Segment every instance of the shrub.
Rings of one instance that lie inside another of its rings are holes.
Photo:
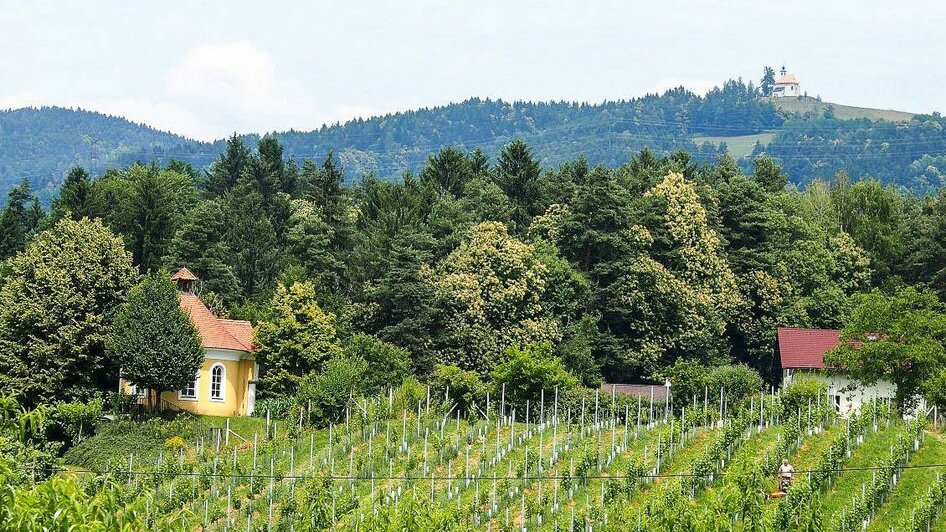
[[[187,445],[184,439],[180,436],[173,436],[165,440],[164,446],[166,450],[174,453],[178,452],[187,448]]]
[[[307,407],[311,404],[310,421],[316,425],[323,426],[340,419],[351,397],[361,395],[364,390],[364,380],[368,367],[367,363],[364,359],[339,356],[329,360],[322,373],[311,373],[303,378],[296,398],[299,405]]]
[[[438,397],[442,397],[449,392],[449,399],[456,404],[460,412],[470,414],[474,403],[485,409],[486,386],[480,379],[478,374],[474,371],[465,371],[454,365],[437,365],[430,382],[432,391]]]
[[[762,380],[757,371],[745,365],[732,365],[712,367],[706,367],[696,362],[679,359],[666,373],[666,377],[670,380],[673,406],[677,409],[690,404],[695,396],[700,403],[705,394],[709,394],[711,400],[718,399],[721,389],[725,391],[728,403],[734,405],[743,401],[762,388]]]
[[[708,376],[710,390],[718,394],[720,389],[725,390],[728,401],[733,404],[744,401],[762,388],[762,379],[758,372],[748,366],[740,364],[741,365],[719,366],[711,369]]]
[[[516,408],[524,414],[526,401],[535,402],[539,400],[543,389],[550,390],[558,388],[562,393],[580,387],[577,379],[566,370],[561,360],[552,355],[552,345],[546,342],[523,348],[514,346],[507,350],[508,359],[493,370],[493,384],[498,394],[505,383],[506,403]],[[552,399],[547,395],[546,400]]]
[[[411,360],[409,351],[369,335],[361,333],[354,336],[345,348],[346,355],[350,358],[360,358],[367,362],[368,371],[365,376],[365,392],[376,392],[388,387],[398,386],[408,374]]]
[[[296,399],[289,397],[269,397],[271,398],[258,399],[255,404],[255,408],[253,416],[258,417],[266,417],[268,412],[271,417],[277,419],[287,419],[296,403]]]
[[[695,395],[701,401],[709,384],[709,368],[695,361],[687,360],[680,358],[666,372],[666,378],[671,381],[674,407],[688,406]]]
[[[809,402],[816,405],[820,397],[825,395],[827,388],[826,382],[807,376],[800,376],[793,379],[790,385],[786,386],[780,395],[783,414],[785,416],[794,416],[801,408],[803,412],[808,406]]]
[[[427,388],[414,377],[410,376],[405,379],[394,393],[393,412],[412,411],[416,409],[417,403],[426,399]]]
[[[102,418],[103,412],[103,400],[96,398],[87,403],[79,402],[63,402],[56,405],[53,410],[51,417],[53,423],[69,441],[63,442],[71,446],[83,439],[94,434],[96,426]]]

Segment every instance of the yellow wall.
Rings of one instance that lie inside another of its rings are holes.
[[[200,370],[197,385],[197,400],[178,399],[178,391],[163,392],[161,396],[167,406],[199,414],[226,416],[247,415],[247,393],[248,383],[253,377],[255,362],[249,359],[238,360],[227,360],[215,359],[208,353]],[[210,401],[211,368],[217,364],[222,364],[226,370],[223,386],[223,401]],[[123,393],[130,393],[130,385],[122,380],[121,387]],[[138,402],[145,403],[146,397]]]

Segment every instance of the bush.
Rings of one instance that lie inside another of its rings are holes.
[[[444,397],[449,391],[449,399],[456,404],[460,412],[470,414],[474,404],[478,404],[481,409],[485,409],[486,386],[480,379],[478,374],[474,371],[465,371],[454,365],[437,365],[430,382],[432,392],[437,398]]]
[[[410,376],[405,379],[394,393],[393,413],[398,413],[406,410],[411,411],[415,410],[418,402],[425,401],[427,392],[426,386],[418,381],[415,377]]]
[[[745,365],[735,365],[707,367],[696,362],[679,359],[665,374],[670,381],[673,406],[677,410],[690,404],[695,396],[699,404],[707,393],[711,400],[718,400],[721,390],[725,390],[728,404],[734,405],[742,402],[762,388],[762,378],[755,370]]]
[[[351,397],[360,396],[364,390],[364,379],[369,365],[364,359],[339,356],[329,360],[322,373],[311,373],[303,377],[296,399],[299,406],[307,408],[311,405],[310,422],[318,426],[324,426],[339,420],[345,411]]]
[[[497,394],[501,393],[502,387],[505,383],[505,395],[507,404],[519,410],[524,416],[526,401],[534,403],[538,401],[543,390],[550,392],[557,388],[562,393],[579,388],[578,380],[566,370],[561,360],[553,355],[550,343],[540,343],[524,348],[514,346],[507,350],[508,359],[493,370],[493,385]],[[546,401],[552,400],[551,393],[546,393]]]
[[[694,396],[697,397],[697,401],[701,401],[710,386],[709,377],[710,369],[697,362],[680,358],[666,372],[666,377],[671,383],[671,392],[673,396],[673,403],[675,407],[681,407],[688,406],[692,401]],[[719,392],[717,388],[714,396],[718,396]]]
[[[808,376],[798,376],[793,379],[790,385],[785,387],[780,395],[783,416],[794,416],[801,409],[805,412],[809,403],[813,404],[817,404],[819,397],[823,397],[827,390],[827,386],[825,382]]]
[[[253,417],[266,417],[268,412],[272,419],[287,419],[296,403],[296,399],[289,397],[271,397],[256,400]]]
[[[367,362],[368,369],[365,377],[364,390],[369,393],[377,392],[385,388],[398,386],[408,374],[411,360],[409,351],[369,335],[360,333],[354,336],[345,348],[346,355],[350,358],[360,358]]]
[[[719,366],[711,369],[708,376],[710,390],[718,394],[720,389],[724,389],[729,402],[734,405],[747,399],[762,388],[762,379],[758,372],[748,366],[740,364],[741,365]]]
[[[52,412],[51,419],[53,424],[68,440],[63,442],[71,446],[85,438],[94,434],[97,424],[101,421],[103,413],[103,400],[96,398],[87,403],[79,402],[63,402],[56,405]]]

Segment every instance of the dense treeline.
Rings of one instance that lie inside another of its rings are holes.
[[[927,193],[936,190],[946,184],[946,138],[944,134],[945,119],[937,113],[930,115],[917,115],[909,122],[871,121],[867,119],[849,120],[834,119],[830,107],[822,116],[810,116],[787,120],[774,140],[767,146],[756,145],[753,156],[765,153],[777,159],[796,184],[802,186],[819,177],[827,178],[843,170],[856,179],[871,177],[910,190]]]
[[[0,342],[9,356],[0,372],[4,391],[77,396],[106,385],[117,370],[105,347],[114,314],[139,273],[186,266],[201,278],[201,297],[219,313],[256,321],[263,377],[273,395],[292,393],[307,374],[322,371],[332,359],[353,354],[370,363],[373,356],[424,378],[448,365],[487,378],[522,345],[562,362],[566,371],[584,383],[659,379],[681,360],[709,367],[741,361],[772,378],[776,326],[840,327],[846,323],[856,294],[914,283],[946,295],[943,197],[905,195],[876,181],[852,182],[841,173],[830,183],[817,181],[800,191],[788,186],[788,177],[770,158],[760,157],[749,175],[725,154],[712,164],[699,164],[683,151],[663,158],[642,150],[620,167],[591,166],[582,158],[543,170],[529,146],[519,140],[506,145],[497,159],[448,147],[430,156],[422,171],[392,182],[369,175],[348,187],[341,164],[332,153],[318,161],[287,158],[277,138],[265,137],[253,151],[235,136],[205,174],[182,162],[111,170],[93,179],[83,169],[73,169],[48,215],[36,207],[26,184],[16,188],[0,218],[0,239],[7,260],[0,300]]]
[[[719,153],[713,145],[697,146],[688,139],[695,133],[718,135],[752,133],[778,126],[781,122],[772,105],[758,101],[759,91],[750,84],[732,80],[702,97],[681,88],[639,98],[595,104],[564,102],[510,102],[475,98],[456,104],[334,124],[311,132],[290,131],[276,134],[288,156],[315,158],[333,150],[353,176],[370,172],[393,177],[405,170],[420,171],[428,154],[448,145],[481,150],[494,158],[504,144],[518,137],[528,142],[548,165],[556,165],[584,154],[591,162],[617,166],[644,147],[661,152],[683,148],[709,162]],[[70,168],[79,165],[94,174],[140,161],[183,161],[204,170],[225,147],[225,140],[212,143],[197,142],[101,114],[57,108],[41,108],[0,112],[0,194],[4,194],[24,178],[43,193],[41,200],[46,204]],[[252,147],[259,141],[258,135],[243,138]]]
[[[288,157],[316,159],[329,152],[335,153],[350,178],[370,173],[389,179],[406,171],[421,172],[429,154],[449,145],[468,151],[479,149],[490,158],[496,158],[505,144],[517,138],[527,142],[543,165],[554,168],[584,155],[589,164],[617,167],[645,148],[663,157],[684,149],[699,163],[713,163],[724,148],[698,140],[702,136],[727,137],[773,131],[778,134],[768,146],[758,145],[751,156],[739,164],[750,173],[753,159],[765,152],[777,160],[795,184],[804,185],[818,178],[829,180],[842,169],[856,179],[875,178],[918,192],[928,192],[943,185],[942,156],[946,143],[940,115],[917,115],[910,123],[835,119],[830,106],[825,113],[801,116],[779,111],[764,97],[764,86],[733,79],[701,96],[680,88],[638,98],[593,104],[566,102],[512,102],[474,98],[459,103],[324,126],[312,132],[288,131],[275,134]],[[70,168],[81,165],[94,175],[141,161],[183,161],[203,172],[226,147],[226,141],[198,142],[101,114],[57,108],[0,111],[0,194],[5,194],[25,178],[38,190],[41,202],[47,206]],[[255,148],[261,137],[251,134],[242,138],[248,147]]]

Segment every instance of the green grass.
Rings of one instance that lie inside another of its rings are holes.
[[[830,524],[834,522],[835,516],[850,504],[853,496],[861,494],[862,484],[870,482],[873,472],[869,470],[854,470],[843,472],[832,485],[824,497],[824,523]],[[882,428],[876,433],[868,436],[863,444],[854,450],[850,460],[845,464],[845,468],[872,467],[879,465],[889,454],[890,446],[897,442],[898,437],[903,428],[903,424],[892,424],[888,427]]]
[[[813,98],[772,98],[772,103],[780,110],[791,112],[796,112],[803,115],[807,112],[812,112],[820,116],[829,105],[834,107],[834,113],[836,118],[845,120],[865,118],[872,120],[903,121],[910,121],[915,114],[907,112],[858,107],[818,101]]]
[[[913,507],[920,498],[926,494],[928,487],[935,482],[937,473],[946,474],[943,468],[918,468],[905,470],[900,480],[871,523],[869,530],[881,532],[886,532],[890,530],[906,530],[910,526]],[[911,457],[910,465],[918,465],[941,464],[946,463],[946,441],[941,434],[927,433],[926,439],[919,451]]]
[[[183,415],[171,421],[156,419],[140,422],[122,420],[103,423],[98,427],[95,435],[82,441],[64,454],[64,461],[67,466],[98,471],[117,468],[127,468],[131,454],[135,470],[155,465],[165,449],[166,440],[179,435],[192,448],[196,446],[197,439],[210,437],[212,429],[225,427],[227,418],[214,416],[197,416]],[[230,429],[248,441],[252,441],[255,433],[262,435],[266,431],[265,419],[246,417],[232,417],[230,421]],[[285,431],[283,421],[276,430]]]
[[[764,132],[756,134],[736,136],[709,136],[695,135],[691,138],[696,144],[705,143],[709,143],[718,146],[723,143],[726,144],[728,152],[733,157],[737,159],[744,157],[750,154],[757,141],[766,145],[774,139],[777,134],[776,132]]]

